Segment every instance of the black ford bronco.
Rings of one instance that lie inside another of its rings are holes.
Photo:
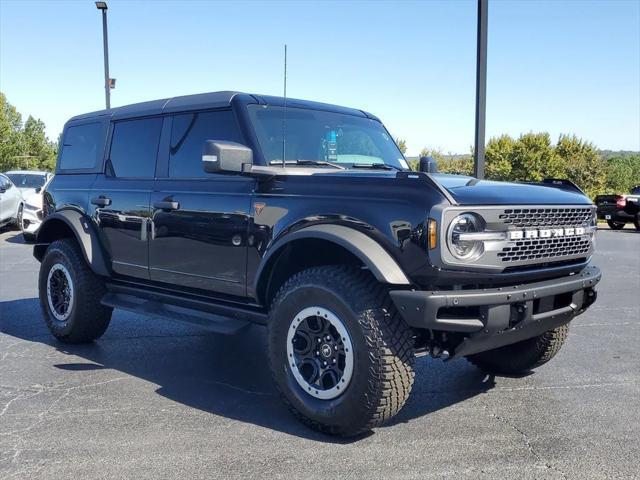
[[[594,250],[595,208],[579,189],[565,180],[516,185],[434,173],[432,164],[413,172],[380,120],[364,111],[319,103],[231,92],[218,92],[148,102],[76,116],[64,128],[55,177],[45,191],[44,218],[33,252],[40,262],[39,289],[43,316],[52,334],[65,343],[89,342],[104,334],[114,308],[187,321],[218,332],[241,334],[250,322],[267,325],[268,355],[276,385],[290,409],[309,426],[334,435],[354,435],[384,423],[402,408],[412,389],[416,353],[452,359],[464,357],[488,373],[523,373],[552,359],[567,336],[569,322],[595,302],[600,270],[588,265]]]

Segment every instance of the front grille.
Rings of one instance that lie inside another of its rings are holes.
[[[589,236],[580,236],[578,237],[568,237],[517,241],[514,246],[504,248],[497,255],[504,262],[527,261],[535,260],[558,259],[568,256],[584,255],[589,252],[591,244]]]
[[[523,269],[540,268],[553,264],[576,261],[584,261],[592,255],[594,248],[594,238],[595,230],[594,221],[595,207],[591,205],[534,205],[484,206],[473,207],[459,206],[445,208],[440,224],[447,226],[451,224],[455,217],[465,212],[472,212],[483,218],[484,228],[483,253],[472,259],[458,259],[449,248],[440,249],[441,260],[446,266],[486,268],[514,271]],[[448,245],[450,241],[447,228],[442,228],[441,245]]]
[[[588,254],[591,248],[591,240],[590,235],[550,238],[523,239],[510,244],[502,249],[497,255],[503,262],[527,262],[528,264],[557,259],[561,260],[565,257],[583,255]],[[569,227],[588,227],[591,221],[593,213],[592,207],[553,207],[551,208],[523,208],[505,209],[498,217],[508,229],[545,229]]]
[[[589,207],[582,208],[578,207],[574,208],[559,208],[536,208],[506,209],[499,217],[506,225],[518,228],[536,228],[574,226],[580,226],[587,225],[591,218],[593,210]]]

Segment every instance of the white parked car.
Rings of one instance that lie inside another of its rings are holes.
[[[20,191],[6,175],[0,174],[0,227],[10,223],[18,224],[18,218],[22,209],[23,198]]]
[[[54,174],[45,171],[16,170],[5,172],[5,175],[10,178],[13,183],[21,192],[23,199],[25,200],[37,190],[42,188],[50,179]]]
[[[20,193],[21,200],[16,212],[15,219],[15,223],[25,234],[25,240],[35,239],[35,234],[40,223],[40,219],[36,216],[37,210],[42,211],[42,191],[46,183],[53,177],[52,173],[46,171],[24,170],[12,170],[4,173],[11,181]],[[25,213],[28,219],[26,232],[24,226],[24,220]],[[27,202],[31,203],[27,207]]]
[[[22,230],[25,241],[34,241],[36,238],[37,232],[42,222],[43,212],[43,197],[46,188],[53,178],[53,175],[49,174],[48,180],[43,186],[38,188],[30,195],[24,199],[22,213],[21,217],[18,219]]]

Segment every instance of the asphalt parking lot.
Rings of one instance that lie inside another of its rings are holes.
[[[418,358],[416,382],[409,402],[391,424],[356,440],[338,440],[314,433],[295,421],[277,397],[267,368],[263,327],[253,327],[245,334],[228,338],[160,319],[116,311],[107,335],[92,345],[66,346],[50,337],[39,314],[36,283],[38,265],[16,231],[0,232],[0,479],[117,478],[482,478],[640,478],[640,233],[627,229],[620,231],[599,230],[595,263],[604,270],[597,304],[573,322],[568,341],[556,359],[532,374],[518,378],[490,378],[463,360],[447,362]]]

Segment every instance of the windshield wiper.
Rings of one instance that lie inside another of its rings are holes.
[[[298,160],[287,160],[286,164],[298,165],[313,166],[328,166],[339,169],[346,169],[346,167],[332,162],[316,160],[296,159]],[[283,162],[280,160],[272,160],[269,165],[282,165]]]
[[[370,163],[372,164],[364,163],[354,163],[352,168],[367,168],[372,169],[391,170],[395,170],[402,171],[404,170],[394,165],[387,164],[383,163]]]

